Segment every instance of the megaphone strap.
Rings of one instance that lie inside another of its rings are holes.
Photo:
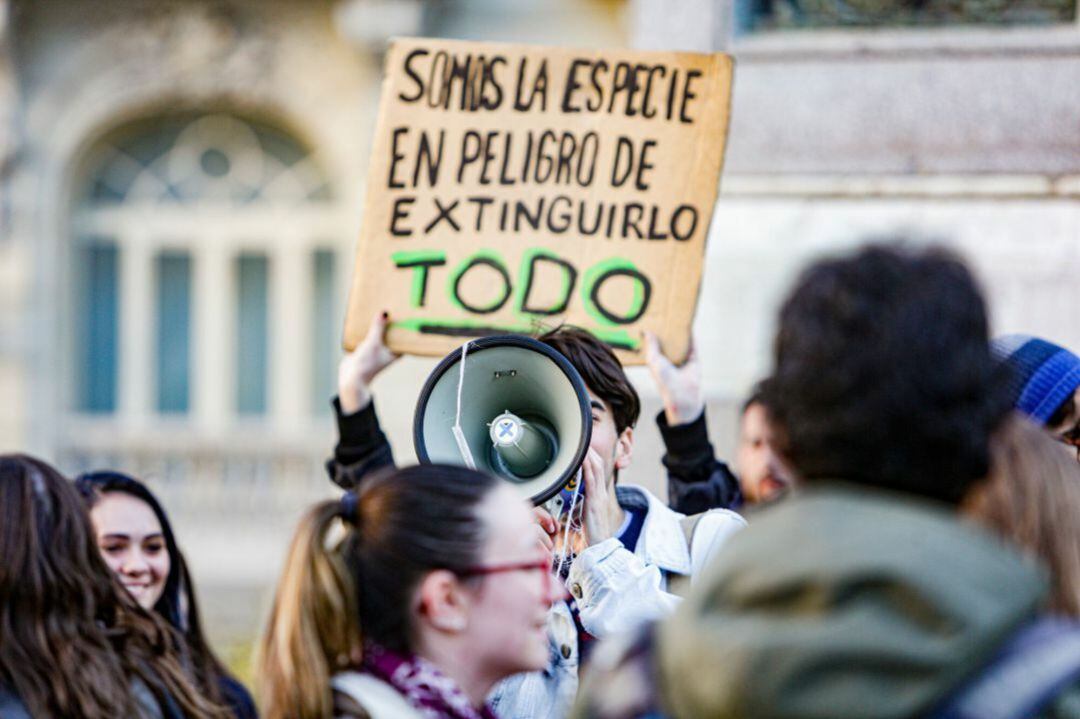
[[[476,465],[470,448],[467,442],[461,426],[462,396],[465,372],[466,359],[470,342],[466,341],[461,350],[461,357],[459,363],[459,374],[456,395],[456,406],[455,423],[452,428],[452,432],[465,465],[470,469],[476,469]]]

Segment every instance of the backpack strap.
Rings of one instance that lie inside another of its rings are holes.
[[[667,591],[684,599],[689,592],[693,571],[689,574],[683,575],[673,573],[669,575]],[[679,521],[684,537],[688,551],[692,556],[693,538],[698,525],[705,512],[682,517]]]
[[[688,550],[693,544],[693,540],[696,529],[701,519],[708,512],[702,512],[696,514],[685,516],[680,519],[680,524]]]
[[[397,719],[421,719],[421,713],[411,705],[407,699],[388,683],[370,674],[354,671],[346,671],[333,676],[331,683],[335,698],[335,705],[341,708],[342,715],[351,719],[376,719],[380,717],[393,717]]]
[[[930,719],[1021,719],[1032,716],[1046,706],[1074,681],[1080,678],[1080,623],[1062,618],[1041,618],[1023,627],[1010,638],[994,658],[980,673],[951,696],[935,711],[929,714]]]
[[[734,534],[746,526],[746,520],[736,512],[721,508],[715,508],[697,514],[681,517],[679,521],[690,558],[690,570],[686,575],[668,574],[668,592],[684,598],[689,591],[692,577],[700,572],[711,562],[716,550],[720,547]]]

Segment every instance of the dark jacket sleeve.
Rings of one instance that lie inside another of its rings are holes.
[[[364,407],[353,414],[343,415],[339,401],[335,396],[333,403],[340,437],[334,451],[334,456],[325,464],[331,480],[340,487],[349,490],[356,489],[364,476],[383,467],[392,467],[394,463],[391,447],[379,424],[373,399]]]
[[[725,463],[715,457],[714,450],[708,438],[706,420],[704,410],[694,422],[673,426],[668,425],[664,412],[660,412],[656,419],[666,450],[662,461],[668,473],[668,495],[670,508],[688,515],[695,514],[715,508],[738,509],[742,504],[743,500],[737,479]]]

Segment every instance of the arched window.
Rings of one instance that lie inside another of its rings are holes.
[[[126,125],[100,141],[90,152],[73,211],[73,408],[76,414],[130,420],[133,427],[143,420],[177,422],[209,433],[254,421],[288,428],[325,411],[332,388],[333,359],[340,318],[339,251],[343,224],[331,186],[313,155],[295,139],[270,125],[226,114],[158,117]]]

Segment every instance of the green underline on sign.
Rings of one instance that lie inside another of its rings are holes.
[[[520,334],[534,337],[536,333],[535,325],[528,323],[495,325],[469,320],[424,318],[415,318],[391,322],[392,327],[410,330],[422,334],[456,337],[472,337],[505,334]],[[625,330],[611,330],[586,328],[599,339],[613,348],[627,350],[640,350],[641,340]]]

